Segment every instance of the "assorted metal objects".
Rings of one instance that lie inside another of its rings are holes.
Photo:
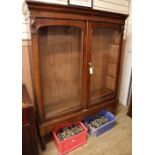
[[[108,119],[106,117],[98,115],[96,115],[96,118],[92,120],[89,124],[94,128],[98,128],[108,122]]]
[[[65,140],[66,139],[79,133],[83,131],[83,130],[79,125],[73,124],[67,127],[62,128],[59,130],[57,134],[57,138],[61,141]]]

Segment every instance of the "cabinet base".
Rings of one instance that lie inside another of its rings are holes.
[[[46,121],[46,122],[39,125],[40,129],[40,132],[41,148],[43,151],[46,150],[46,146],[45,137],[46,134],[53,131],[57,126],[58,128],[58,124],[60,124],[66,122],[71,122],[80,121],[82,120],[87,116],[93,115],[98,112],[102,110],[103,109],[110,111],[115,114],[117,109],[118,104],[118,100],[116,99],[112,100],[111,100],[107,102],[103,103],[90,107],[88,108],[90,109],[85,109],[82,111],[76,113],[65,115],[67,116],[59,118],[52,120]]]

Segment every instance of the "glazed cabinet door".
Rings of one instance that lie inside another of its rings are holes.
[[[118,77],[120,57],[121,37],[122,35],[121,30],[121,26],[119,25],[113,25],[113,24],[93,22],[89,24],[89,28],[90,34],[89,38],[90,43],[89,58],[88,67],[89,65],[89,106],[95,105],[101,103],[105,101],[113,98],[116,97],[117,91]]]
[[[41,84],[41,89],[43,109],[44,119],[51,119],[55,118],[78,111],[83,108],[83,98],[82,94],[83,90],[83,50],[84,42],[83,44],[85,30],[85,26],[84,22],[79,21],[63,20],[41,20],[38,25],[38,32],[37,30],[38,41],[40,74]]]

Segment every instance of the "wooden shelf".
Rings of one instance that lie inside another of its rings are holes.
[[[90,98],[90,104],[94,104],[96,100],[102,99],[104,97],[110,95],[111,95],[115,92],[111,89],[107,88],[103,88],[99,89],[92,91],[90,95],[91,95]]]
[[[78,109],[82,108],[81,107],[81,104],[79,100],[79,98],[75,97],[64,101],[61,101],[57,103],[53,103],[46,105],[45,106],[45,118],[50,118],[48,117],[54,116],[56,115],[65,113],[71,111]]]

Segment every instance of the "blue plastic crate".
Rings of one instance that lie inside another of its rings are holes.
[[[114,116],[111,112],[104,110],[92,116],[88,117],[87,116],[84,120],[84,123],[88,129],[89,134],[92,136],[96,136],[96,137],[100,135],[106,131],[114,127],[116,123],[116,116]],[[94,128],[89,124],[92,120],[96,118],[96,115],[98,115],[106,117],[108,120],[108,122],[98,128]]]

